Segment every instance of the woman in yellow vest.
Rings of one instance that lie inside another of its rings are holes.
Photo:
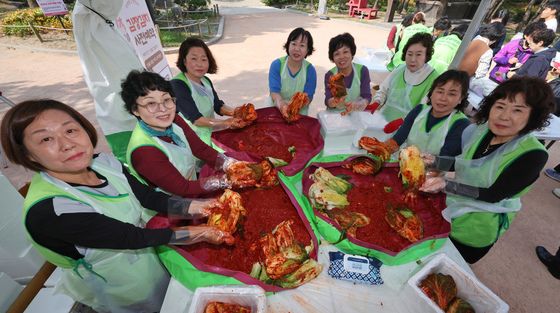
[[[537,179],[548,158],[548,154],[544,147],[531,132],[541,129],[547,125],[549,117],[555,106],[554,97],[550,87],[542,80],[527,77],[510,79],[497,87],[483,102],[475,117],[476,123],[466,128],[462,138],[462,154],[454,158],[435,158],[436,169],[448,171],[454,165],[454,175],[430,176],[420,190],[427,192],[445,191],[447,195],[447,208],[441,213],[451,224],[450,238],[467,262],[475,263],[487,253],[502,234],[509,228],[512,221],[521,208],[521,197]]]
[[[23,207],[23,223],[32,244],[46,260],[62,268],[63,275],[55,288],[99,312],[159,312],[170,277],[160,262],[153,248],[158,245],[173,244],[183,245],[204,241],[216,244],[232,241],[231,235],[207,226],[190,226],[161,229],[144,229],[145,222],[155,213],[145,208],[185,218],[192,218],[204,212],[204,206],[198,201],[176,198],[155,191],[137,181],[114,156],[107,154],[93,154],[97,138],[96,130],[87,119],[69,106],[54,100],[37,100],[20,103],[9,110],[2,121],[2,145],[9,160],[35,172]]]
[[[218,95],[212,83],[206,74],[212,74],[216,73],[218,68],[215,59],[207,45],[200,39],[193,37],[189,37],[181,44],[176,65],[182,71],[170,81],[176,97],[177,108],[179,113],[195,131],[203,141],[210,145],[211,141],[211,134],[213,130],[221,130],[229,128],[238,128],[242,127],[242,121],[237,118],[217,119],[214,114],[229,116],[233,116],[233,109],[225,105],[223,101],[219,99]]]
[[[270,95],[268,106],[276,106],[280,111],[284,117],[287,117],[287,109],[291,98],[297,92],[304,92],[309,96],[309,101],[301,110],[301,114],[307,115],[309,107],[307,104],[312,101],[315,92],[317,80],[316,70],[311,63],[305,59],[314,52],[313,39],[309,31],[300,27],[295,29],[290,33],[284,46],[287,55],[273,61],[270,66],[268,79]]]
[[[424,99],[436,77],[439,75],[427,62],[429,62],[433,53],[433,42],[430,33],[416,33],[406,44],[403,49],[402,59],[405,63],[398,66],[383,82],[373,99],[372,109],[374,110],[380,107],[381,115],[389,122],[403,117],[417,105],[422,103],[426,103]]]
[[[224,173],[198,179],[196,174],[203,162],[219,171],[225,171],[235,160],[220,153],[202,141],[187,123],[177,114],[174,95],[170,84],[157,73],[132,71],[122,83],[121,95],[125,104],[125,109],[137,118],[138,122],[131,135],[126,154],[126,160],[129,170],[139,181],[170,194],[186,197],[196,197],[229,187],[229,183]]]
[[[371,92],[369,71],[367,67],[357,63],[353,63],[353,59],[356,53],[356,47],[354,39],[352,35],[348,33],[343,33],[332,38],[329,42],[329,49],[328,54],[331,61],[335,63],[335,66],[325,74],[324,82],[325,86],[325,104],[328,109],[343,110],[363,110],[371,100]],[[346,97],[333,97],[329,87],[329,80],[333,74],[342,73],[344,77],[344,83],[347,93]]]
[[[449,70],[440,75],[433,83],[428,95],[429,100],[427,104],[418,105],[407,114],[402,125],[387,143],[389,151],[394,152],[398,146],[404,145],[408,146],[415,145],[424,153],[442,156],[458,156],[461,152],[461,136],[464,130],[470,123],[463,111],[468,104],[467,97],[469,82],[469,76],[465,71]]]

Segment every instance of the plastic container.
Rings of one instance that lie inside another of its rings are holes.
[[[241,305],[250,307],[252,313],[265,313],[267,305],[265,293],[263,289],[257,286],[251,285],[241,285],[237,286],[233,285],[227,286],[218,286],[197,288],[194,294],[191,306],[187,312],[190,313],[203,313],[208,303],[216,301]]]
[[[352,144],[352,141],[357,131],[363,128],[364,126],[360,120],[358,112],[353,112],[350,114],[345,116],[341,116],[339,111],[323,111],[318,113],[318,118],[321,125],[321,133],[324,139],[324,148],[323,155],[357,153]]]
[[[15,299],[18,297],[19,293],[23,290],[23,286],[17,283],[9,276],[5,272],[0,272],[0,312],[6,312]]]
[[[418,312],[431,312],[444,313],[433,301],[424,294],[418,286],[423,279],[428,275],[432,273],[440,273],[452,276],[456,284],[459,297],[469,302],[477,313],[505,313],[509,311],[509,306],[475,277],[471,274],[467,272],[444,254],[438,254],[432,259],[420,270],[408,280],[408,286],[411,296],[418,299],[416,308]]]

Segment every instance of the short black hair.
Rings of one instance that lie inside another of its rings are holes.
[[[303,38],[307,39],[307,53],[305,57],[306,57],[312,54],[315,50],[313,46],[313,39],[309,31],[306,30],[300,27],[299,27],[295,29],[290,33],[284,46],[285,51],[289,56],[289,48],[290,42],[291,42],[297,39],[301,36]]]
[[[333,58],[335,51],[345,46],[349,48],[350,48],[353,57],[356,53],[356,47],[354,39],[352,35],[346,32],[346,33],[341,34],[334,37],[330,39],[329,44],[329,52],[328,50],[329,59],[334,62]]]
[[[527,25],[523,32],[524,37],[525,36],[529,36],[533,33],[538,30],[545,29],[547,28],[546,24],[542,21],[538,20],[540,21],[533,22]]]
[[[207,56],[209,64],[208,73],[211,74],[215,74],[218,69],[217,64],[209,48],[204,41],[199,38],[195,37],[190,37],[183,41],[179,49],[178,59],[176,63],[177,67],[182,71],[180,72],[186,73],[187,69],[185,65],[185,59],[189,51],[193,47],[198,47],[203,48]]]
[[[451,30],[450,34],[454,34],[458,36],[461,39],[463,39],[464,35],[466,32],[468,28],[469,24],[464,24],[461,24],[455,27]]]
[[[553,30],[546,28],[548,29],[544,29],[538,30],[534,32],[530,35],[533,42],[536,43],[543,42],[543,47],[548,47],[554,41],[555,37],[555,33]]]
[[[433,39],[430,33],[421,32],[415,34],[408,40],[403,49],[403,52],[401,58],[402,61],[405,61],[407,51],[411,45],[419,43],[426,48],[426,58],[425,63],[428,63],[430,61],[434,51],[433,44]]]
[[[484,37],[494,42],[501,38],[505,33],[505,29],[504,25],[498,22],[493,22],[495,23],[485,24],[487,25],[482,25],[479,32],[480,36]]]
[[[437,30],[446,31],[450,29],[452,25],[451,22],[447,16],[444,16],[442,17],[436,21],[433,27]]]
[[[467,107],[468,103],[467,97],[469,88],[470,77],[467,72],[459,70],[451,69],[446,71],[440,75],[434,80],[430,89],[427,95],[429,99],[436,88],[440,86],[445,85],[447,82],[452,81],[459,83],[461,86],[461,101],[456,107],[457,110],[462,112]],[[431,99],[428,104],[432,105],[431,104]]]
[[[502,9],[495,12],[494,13],[491,18],[494,19],[500,19],[501,24],[505,26],[509,20],[509,11],[506,9]]]
[[[407,27],[411,25],[412,25],[413,17],[414,19],[414,14],[412,13],[405,15],[401,23],[403,26]]]
[[[497,100],[502,99],[513,99],[519,94],[523,95],[526,103],[531,109],[529,120],[524,129],[520,131],[520,134],[526,134],[532,131],[542,129],[549,125],[549,115],[554,111],[555,105],[554,95],[549,85],[543,79],[527,76],[519,77],[515,76],[497,86],[488,96],[484,98],[478,111],[474,117],[477,124],[482,124],[488,121],[491,109]]]
[[[139,97],[146,96],[151,91],[155,91],[155,90],[169,93],[174,98],[174,93],[170,83],[158,74],[146,71],[142,71],[132,70],[121,83],[121,97],[124,102],[124,106],[125,110],[132,114],[138,107],[137,100]]]

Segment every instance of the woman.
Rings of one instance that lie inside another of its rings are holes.
[[[390,61],[387,65],[387,70],[392,71],[396,68],[403,63],[404,59],[402,57],[404,54],[403,49],[406,44],[411,37],[418,33],[426,33],[431,34],[430,29],[425,25],[425,16],[423,12],[416,12],[413,17],[412,24],[402,30],[402,34],[397,44],[395,53]]]
[[[312,64],[305,59],[314,52],[313,39],[310,32],[300,27],[295,29],[290,33],[284,46],[288,55],[274,60],[270,66],[269,75],[270,105],[275,105],[280,111],[284,117],[287,117],[287,110],[291,97],[297,92],[304,92],[308,95],[309,101],[302,109],[300,113],[307,115],[308,109],[308,105],[312,100],[315,92],[317,81],[317,76],[316,71]]]
[[[329,59],[336,64],[332,69],[325,74],[324,82],[325,86],[325,105],[330,109],[343,110],[353,106],[355,110],[363,109],[371,100],[370,79],[368,67],[352,62],[356,52],[356,47],[353,36],[348,33],[343,33],[330,39],[329,44]],[[347,92],[346,97],[333,97],[329,87],[329,80],[333,74],[342,73],[344,77],[344,82]]]
[[[407,114],[403,124],[392,138],[394,142],[393,147],[401,146],[405,142],[407,146],[416,145],[422,152],[442,156],[458,156],[461,152],[461,136],[464,129],[470,124],[463,112],[467,105],[467,95],[469,83],[469,78],[466,72],[454,70],[449,70],[440,75],[433,83],[428,95],[429,101],[427,105],[418,105]]]
[[[435,22],[431,30],[433,40],[435,41],[441,37],[446,36],[451,28],[452,25],[451,22],[447,16],[443,16]]]
[[[521,207],[520,198],[537,179],[548,158],[548,153],[532,132],[546,126],[550,114],[554,107],[554,98],[551,90],[545,82],[534,78],[525,77],[510,79],[497,87],[483,102],[475,117],[477,125],[470,125],[463,133],[461,155],[453,159],[455,174],[453,180],[438,176],[428,177],[420,190],[427,192],[438,192],[444,190],[447,194],[447,207],[443,213],[444,217],[451,222],[450,238],[466,261],[472,264],[484,256],[507,229]]]
[[[170,83],[156,73],[132,71],[123,82],[121,95],[125,104],[125,109],[137,118],[138,122],[132,134],[127,149],[126,158],[129,170],[140,181],[151,186],[156,187],[167,193],[185,197],[195,197],[228,187],[228,182],[225,175],[218,175],[196,180],[197,161],[202,161],[218,170],[224,169],[235,160],[218,152],[203,142],[181,117],[176,114],[176,108],[174,96]]]
[[[425,103],[423,99],[428,92],[430,87],[438,74],[427,62],[430,61],[433,51],[433,42],[430,33],[418,33],[411,37],[403,49],[404,53],[401,58],[406,63],[401,65],[390,74],[382,83],[373,100],[372,110],[381,107],[381,112],[387,121],[392,121],[403,117],[419,103]]]
[[[221,115],[233,116],[233,109],[227,106],[220,100],[212,83],[209,78],[205,76],[207,73],[212,74],[217,73],[217,64],[209,48],[201,39],[190,37],[185,40],[181,45],[179,51],[178,59],[176,63],[181,72],[171,80],[171,84],[176,97],[177,107],[180,114],[195,131],[205,143],[211,144],[211,130],[220,130],[230,128],[239,128],[243,126],[242,122],[239,118],[216,119],[214,113]]]
[[[496,64],[490,73],[489,78],[496,83],[500,83],[507,80],[507,75],[510,70],[516,70],[529,59],[533,52],[529,47],[527,41],[528,37],[532,35],[536,30],[546,29],[546,25],[542,22],[535,22],[528,25],[523,32],[523,38],[521,39],[512,40],[500,49],[495,55],[493,59]]]
[[[392,26],[389,34],[387,40],[387,48],[394,54],[397,48],[402,37],[402,34],[405,28],[411,25],[414,17],[413,12],[404,16],[400,24]]]
[[[116,158],[107,154],[94,155],[93,151],[97,140],[95,129],[88,120],[69,106],[54,100],[34,100],[18,104],[7,112],[1,124],[2,137],[1,142],[9,160],[37,172],[34,176],[24,202],[24,225],[33,245],[46,260],[63,269],[63,276],[56,287],[75,300],[85,304],[100,312],[159,312],[165,293],[169,278],[152,247],[167,244],[189,244],[201,241],[207,241],[216,244],[232,240],[231,235],[207,226],[189,226],[172,229],[146,229],[142,227],[153,212],[145,207],[169,214],[174,213],[186,218],[195,213],[202,213],[204,207],[182,198],[171,198],[167,195],[156,192],[136,181]]]
[[[446,71],[451,63],[462,41],[463,37],[465,33],[468,28],[468,24],[460,24],[451,30],[450,34],[441,37],[434,41],[434,52],[429,63],[438,73],[442,73]]]

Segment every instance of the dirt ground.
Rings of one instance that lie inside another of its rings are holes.
[[[226,17],[223,38],[210,47],[218,63],[219,72],[211,77],[221,98],[227,103],[234,106],[250,101],[261,107],[267,94],[267,78],[270,62],[283,54],[282,46],[289,32],[300,25],[312,32],[316,50],[308,59],[316,68],[318,75],[318,87],[309,113],[315,114],[325,107],[322,103],[324,90],[323,74],[333,66],[327,55],[328,40],[333,36],[346,31],[354,35],[358,48],[358,56],[364,53],[364,48],[382,48],[389,30],[387,25],[380,26],[374,23],[357,23],[345,20],[321,20],[312,16],[265,8],[255,0],[245,1],[217,1]],[[554,279],[536,257],[534,250],[536,245],[543,245],[554,251],[560,244],[560,201],[550,191],[560,185],[543,174],[523,200],[524,207],[510,228],[485,258],[472,267],[479,279],[509,304],[513,313],[559,312],[560,302],[558,295],[560,280]],[[79,57],[75,55],[39,52],[21,48],[6,48],[0,38],[0,89],[7,97],[16,102],[36,98],[53,98],[72,105],[97,125],[92,99],[84,82]],[[9,165],[3,172],[16,186],[20,186],[31,176],[17,166]],[[556,144],[549,150],[550,156],[547,168],[560,162],[560,144]],[[106,143],[102,138],[98,147],[98,151],[108,151]],[[170,64],[174,65],[177,55],[167,55]],[[0,119],[7,107],[0,104]]]

